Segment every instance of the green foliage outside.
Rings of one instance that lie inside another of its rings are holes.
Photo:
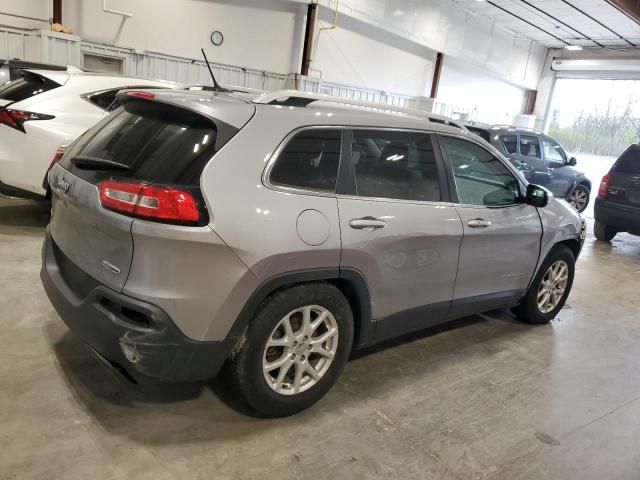
[[[629,144],[640,142],[640,117],[633,115],[635,100],[630,98],[622,115],[612,113],[609,107],[606,112],[582,113],[574,122],[572,127],[560,127],[557,119],[559,111],[554,111],[549,131],[549,135],[560,142],[568,151],[608,156],[618,156]]]

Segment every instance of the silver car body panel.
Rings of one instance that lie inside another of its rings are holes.
[[[533,274],[538,259],[542,228],[537,208],[524,204],[517,204],[512,206],[500,207],[464,206],[460,205],[456,207],[464,229],[464,237],[461,245],[457,279],[455,286],[454,299],[461,299],[503,292],[525,290]],[[489,226],[482,228],[473,228],[469,224],[479,218],[489,222]]]
[[[372,316],[374,320],[390,316],[403,311],[434,304],[447,304],[452,300],[458,261],[458,257],[463,230],[462,225],[454,207],[450,204],[425,202],[411,202],[343,196],[338,199],[342,237],[342,250],[341,267],[355,268],[365,276],[370,291]],[[374,217],[385,222],[385,227],[371,231],[350,228],[350,221],[365,217]]]
[[[54,241],[60,250],[78,267],[95,279],[118,292],[122,291],[130,269],[133,252],[133,244],[130,231],[133,218],[101,208],[98,187],[72,174],[59,165],[55,165],[49,175],[52,192],[52,211],[50,225],[50,231]]]
[[[69,208],[75,202],[60,194],[56,201],[52,232],[54,239],[80,268],[112,288],[155,305],[167,312],[181,331],[193,340],[225,340],[249,299],[259,286],[279,275],[321,269],[354,268],[364,275],[370,292],[372,319],[381,319],[406,310],[430,304],[448,305],[455,299],[508,290],[525,290],[537,267],[541,244],[543,256],[556,241],[576,237],[580,227],[580,217],[554,199],[539,217],[536,208],[522,205],[480,212],[491,217],[493,228],[481,233],[465,230],[464,220],[479,214],[478,208],[451,204],[360,198],[271,185],[265,173],[292,131],[309,127],[344,127],[395,128],[460,136],[493,151],[519,179],[518,171],[496,150],[471,133],[406,114],[380,113],[334,105],[295,107],[251,104],[248,95],[229,95],[200,91],[155,92],[157,100],[193,110],[242,129],[206,164],[199,182],[211,221],[207,227],[184,227],[137,220],[101,209],[95,185],[81,189],[87,215]],[[349,220],[369,215],[386,218],[387,228],[372,232],[348,228]],[[101,260],[117,265],[126,281],[109,279]],[[53,176],[65,170],[55,167]],[[462,264],[457,269],[460,249]]]

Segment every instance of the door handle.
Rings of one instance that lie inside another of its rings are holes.
[[[477,218],[477,219],[468,220],[467,225],[472,228],[484,228],[488,227],[492,225],[492,222],[481,218]]]
[[[382,220],[377,219],[373,217],[365,217],[357,219],[352,219],[349,223],[350,227],[356,229],[360,230],[373,231],[380,228],[384,228],[386,226],[386,222]]]

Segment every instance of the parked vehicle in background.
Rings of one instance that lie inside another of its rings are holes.
[[[7,82],[22,78],[24,71],[28,69],[46,70],[55,71],[65,71],[69,67],[63,66],[59,66],[19,60],[0,60],[0,86]]]
[[[595,201],[594,214],[595,221],[594,228],[595,237],[602,241],[611,241],[617,233],[625,232],[640,236],[640,144],[632,144],[624,151],[616,161],[609,172],[603,178],[600,184],[598,195]]]
[[[512,308],[519,319],[536,324],[549,322],[562,308],[571,290],[575,263],[584,241],[584,224],[576,210],[550,196],[546,189],[525,182],[506,158],[479,137],[429,114],[381,113],[393,107],[348,108],[348,100],[292,91],[255,94],[201,91],[120,92],[121,107],[78,139],[51,170],[52,213],[43,251],[42,279],[47,295],[64,321],[103,361],[131,380],[209,380],[227,361],[242,397],[258,412],[276,416],[293,414],[317,402],[336,382],[352,350],[453,319],[501,307]]]
[[[59,147],[70,143],[104,116],[117,105],[116,94],[120,89],[135,88],[164,88],[175,87],[173,83],[83,72],[74,68],[63,71],[39,70],[25,70],[22,77],[0,86],[0,193],[11,196],[38,199],[47,198],[46,173]]]
[[[546,187],[558,198],[562,198],[566,200],[580,212],[584,211],[589,204],[592,186],[591,182],[584,174],[575,169],[577,161],[574,157],[570,158],[564,148],[556,141],[538,130],[502,125],[486,125],[474,123],[464,124],[468,129],[496,147],[500,151],[509,158],[514,165],[521,171],[529,182]]]

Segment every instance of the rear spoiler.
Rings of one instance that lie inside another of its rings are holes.
[[[66,71],[42,70],[24,70],[23,74],[26,77],[30,75],[37,77],[43,78],[55,83],[59,86],[62,86],[66,84],[70,77],[70,73],[75,71],[67,69]],[[76,67],[70,67],[73,69]]]

